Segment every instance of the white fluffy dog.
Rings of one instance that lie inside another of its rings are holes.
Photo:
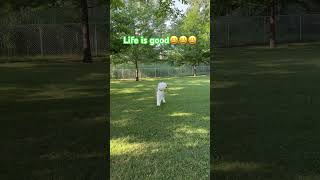
[[[156,94],[157,100],[157,106],[160,106],[161,102],[165,103],[165,91],[167,88],[168,87],[166,83],[165,82],[161,82],[158,84],[157,91],[157,96]]]

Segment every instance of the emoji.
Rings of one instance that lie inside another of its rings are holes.
[[[179,39],[179,43],[182,44],[186,44],[187,42],[187,37],[185,36],[180,36]]]
[[[196,44],[196,37],[194,36],[190,36],[188,39],[189,44],[194,45],[192,44]]]
[[[170,39],[170,43],[174,45],[178,43],[178,38],[175,36],[171,36]]]

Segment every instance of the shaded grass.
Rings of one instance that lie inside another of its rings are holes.
[[[320,130],[320,115],[318,111],[320,103],[320,87],[319,83],[320,77],[320,44],[307,45],[292,44],[281,46],[275,49],[270,49],[262,47],[235,48],[225,49],[216,49],[217,59],[214,63],[214,93],[213,112],[215,112],[214,126],[213,127],[215,136],[213,140],[216,148],[211,153],[214,160],[211,165],[212,177],[221,180],[225,179],[232,180],[245,180],[266,179],[270,180],[314,179],[318,179],[320,174]]]
[[[195,78],[191,77],[152,79],[146,79],[139,82],[115,80],[111,80],[111,179],[128,179],[132,180],[149,179],[208,179],[209,175],[209,130],[210,126],[209,119],[209,76],[200,76]],[[166,98],[167,103],[160,107],[156,107],[156,103],[155,94],[156,86],[159,81],[164,81],[168,83],[169,89]]]
[[[18,63],[4,63],[0,64],[0,70],[1,74],[0,83],[0,108],[1,116],[0,137],[1,145],[0,152],[1,158],[0,175],[0,179],[26,179],[30,180],[45,179],[59,179],[63,180],[82,179],[99,179],[106,177],[105,170],[106,166],[106,162],[104,158],[105,130],[106,105],[107,107],[105,90],[106,84],[106,70],[107,66],[103,63],[94,63],[90,64],[59,62],[20,62]]]

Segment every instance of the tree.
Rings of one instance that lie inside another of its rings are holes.
[[[269,6],[268,6],[270,9],[270,39],[269,41],[270,45],[269,43],[270,48],[275,48],[276,38],[276,29],[275,25],[276,19],[275,14],[276,14],[275,10],[276,12],[276,4],[275,0],[270,0],[269,2]]]
[[[217,16],[227,15],[230,14],[237,9],[243,9],[250,12],[249,15],[251,15],[259,9],[260,10],[262,9],[263,14],[261,15],[268,15],[269,17],[269,27],[270,31],[269,44],[270,48],[274,48],[276,45],[276,15],[280,13],[281,12],[277,12],[277,10],[288,5],[288,4],[292,4],[294,3],[299,4],[304,7],[307,7],[308,1],[309,0],[216,0],[215,5],[216,5],[215,9],[211,10],[214,11],[214,15]]]
[[[64,4],[66,2],[71,2],[76,8],[81,9],[81,25],[82,37],[83,41],[82,48],[83,55],[82,60],[84,63],[90,63],[92,62],[91,49],[90,42],[89,29],[89,25],[88,8],[96,7],[97,6],[101,5],[106,2],[102,0],[94,0],[90,1],[92,5],[93,6],[88,7],[88,1],[86,0],[80,0],[80,4],[78,0],[69,0],[62,2],[60,0],[56,0],[55,2]]]
[[[98,6],[104,3],[106,3],[102,0],[95,0],[89,1],[94,5],[89,7],[88,8],[88,3],[87,0],[68,0],[64,1],[60,0],[22,0],[17,1],[15,0],[5,0],[0,2],[0,9],[5,11],[2,13],[9,13],[13,11],[17,11],[26,8],[50,7],[66,7],[64,6],[73,7],[79,9],[80,9],[81,25],[81,29],[83,37],[83,56],[82,61],[85,62],[92,62],[90,43],[89,32],[88,13],[88,9],[94,6]]]
[[[192,35],[197,37],[197,43],[194,45],[178,45],[173,47],[170,53],[170,58],[176,58],[176,64],[188,64],[192,66],[193,70],[193,76],[197,76],[197,70],[196,72],[197,67],[202,63],[209,64],[210,48],[209,44],[210,30],[210,14],[209,2],[206,0],[195,0],[190,3],[190,6],[186,12],[185,16],[183,16],[179,19],[175,23],[172,28],[173,30],[173,34],[178,34],[188,36]]]
[[[159,37],[161,33],[165,34],[162,28],[165,21],[172,12],[162,11],[162,4],[155,0],[146,2],[144,1],[139,1],[129,0],[121,6],[116,8],[115,7],[111,9],[111,50],[112,54],[111,58],[113,64],[130,63],[134,64],[135,70],[135,77],[136,81],[139,81],[139,66],[140,62],[157,62],[161,50],[160,46],[153,46],[141,44],[133,45],[122,45],[122,38],[126,36],[130,36],[134,35],[143,36],[148,39],[152,37]]]
[[[88,63],[92,62],[91,49],[90,44],[89,31],[88,14],[88,7],[87,0],[81,0],[81,24],[83,39],[83,62]]]

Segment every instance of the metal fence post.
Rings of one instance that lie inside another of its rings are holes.
[[[124,79],[124,71],[123,67],[121,72],[122,76],[122,79]]]
[[[266,23],[267,19],[266,21],[266,16],[263,17],[263,22],[264,26],[262,27],[264,27],[264,31],[262,32],[264,32],[263,37],[263,41],[266,42],[267,42],[266,37],[266,32],[267,34],[266,29]]]
[[[230,47],[230,25],[228,21],[227,28],[227,47]]]
[[[95,33],[94,34],[95,38],[94,36],[95,42],[95,51],[96,57],[98,55],[97,46],[97,25],[95,22]]]
[[[62,54],[65,54],[65,48],[66,50],[65,45],[65,36],[64,38],[65,34],[66,28],[67,27],[63,26],[63,31],[61,36],[62,38],[61,37],[62,49]]]
[[[76,35],[75,39],[76,37],[76,45],[77,45],[76,49],[76,53],[79,53],[80,51],[79,44],[79,40],[78,33],[74,34]]]
[[[43,42],[42,29],[40,25],[39,25],[38,29],[39,27],[39,32],[40,46],[41,56],[43,56],[44,55],[43,50]]]
[[[302,17],[300,14],[300,26],[299,30],[300,28],[299,33],[299,38],[301,42],[302,40]]]

